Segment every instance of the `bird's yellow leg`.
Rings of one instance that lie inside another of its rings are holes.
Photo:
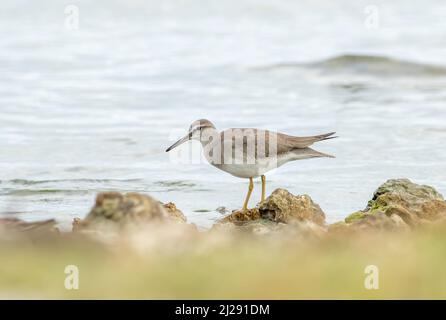
[[[243,211],[246,211],[247,209],[248,204],[251,194],[253,190],[254,185],[253,184],[253,180],[252,178],[248,178],[250,179],[248,191],[243,207]]]
[[[266,179],[265,175],[261,175],[262,186],[261,201],[262,203],[265,199],[266,185]]]

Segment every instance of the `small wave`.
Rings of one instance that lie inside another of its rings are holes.
[[[259,68],[256,70],[267,70],[290,69],[296,68],[303,69],[311,69],[320,71],[324,73],[332,73],[337,74],[341,73],[360,74],[379,76],[413,76],[442,77],[446,76],[446,67],[413,62],[396,59],[383,56],[361,55],[342,55],[320,61],[308,63],[282,63]]]
[[[171,181],[158,181],[154,183],[157,185],[163,187],[180,187],[178,188],[187,187],[195,187],[196,185],[197,184],[188,181],[180,180],[173,180]]]
[[[136,182],[143,181],[140,179],[71,179],[49,180],[34,180],[18,179],[15,179],[11,180],[0,180],[0,183],[9,183],[17,185],[30,185],[28,186],[35,185],[53,183],[70,182],[83,183],[81,182],[88,183],[99,183],[122,182]]]
[[[10,190],[2,193],[1,195],[4,196],[31,196],[49,194],[54,194],[75,195],[85,195],[89,193],[89,191],[83,190],[75,190],[53,189],[16,189],[14,190]]]

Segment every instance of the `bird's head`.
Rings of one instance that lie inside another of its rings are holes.
[[[208,120],[204,119],[200,119],[195,121],[190,125],[188,132],[184,137],[180,139],[168,148],[167,147],[166,152],[168,152],[173,149],[187,141],[192,140],[196,140],[201,141],[202,135],[203,137],[203,132],[207,130],[215,130],[215,126]]]

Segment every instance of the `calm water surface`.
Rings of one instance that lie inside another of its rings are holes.
[[[291,163],[268,175],[268,193],[281,186],[296,194],[308,193],[322,207],[331,223],[364,206],[376,187],[388,178],[407,177],[419,183],[430,184],[446,195],[446,3],[433,0],[416,2],[398,1],[374,1],[379,11],[379,28],[367,28],[365,9],[369,1],[223,1],[76,1],[79,11],[79,31],[64,28],[64,1],[31,1],[2,0],[0,9],[0,216],[31,220],[55,218],[66,228],[73,218],[87,215],[97,192],[108,190],[141,192],[150,194],[162,201],[174,201],[192,221],[205,228],[222,216],[215,209],[222,206],[232,209],[240,207],[247,189],[247,181],[226,174],[206,164],[183,164],[173,161],[163,150],[184,133],[193,119],[204,118],[212,120],[218,128],[241,127],[267,128],[296,135],[309,135],[337,131],[340,138],[320,143],[315,149],[337,155],[337,159],[318,159]],[[260,197],[260,185],[256,184],[251,204]]]

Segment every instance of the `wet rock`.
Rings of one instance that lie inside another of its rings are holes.
[[[345,227],[351,227],[359,229],[400,230],[406,230],[417,226],[421,224],[444,220],[446,216],[446,203],[440,193],[430,186],[416,184],[407,179],[391,179],[380,186],[374,193],[373,197],[368,203],[367,207],[363,210],[354,213],[345,218]],[[330,230],[339,229],[340,225],[330,227]]]
[[[139,225],[151,222],[185,222],[186,219],[183,213],[172,203],[163,204],[150,196],[134,193],[123,194],[116,192],[105,192],[98,195],[94,206],[83,221],[73,221],[73,231],[82,227],[101,225],[116,226]]]

